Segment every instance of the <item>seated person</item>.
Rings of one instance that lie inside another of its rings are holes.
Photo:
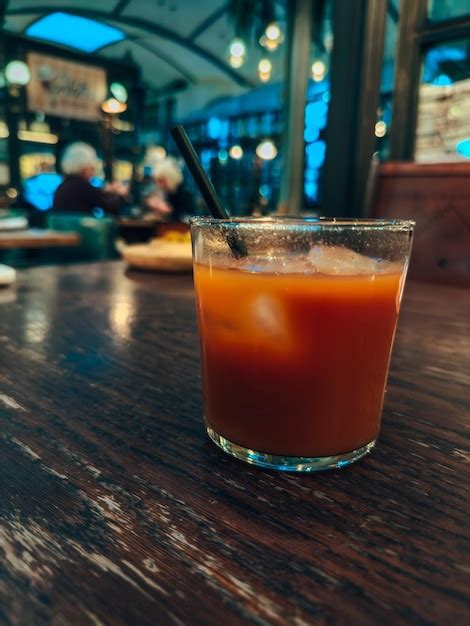
[[[116,213],[124,206],[127,187],[118,183],[108,183],[103,188],[94,187],[89,180],[94,176],[97,164],[97,154],[93,147],[83,142],[77,142],[68,146],[65,151],[61,163],[65,178],[56,191],[53,204],[53,211],[63,213],[76,213],[93,214],[94,210],[98,208],[102,209],[106,212]]]
[[[156,214],[167,221],[182,221],[187,217],[194,215],[196,212],[196,208],[193,194],[188,190],[184,188],[183,181],[183,175],[181,170],[174,159],[166,158],[155,165],[153,172],[153,176],[155,184],[155,190],[145,197],[144,204]]]

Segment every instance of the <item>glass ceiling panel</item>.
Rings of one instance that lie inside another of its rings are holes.
[[[61,12],[55,12],[47,15],[30,25],[25,31],[28,36],[68,46],[84,52],[91,53],[104,46],[124,40],[126,36],[124,32],[117,28],[95,20]]]

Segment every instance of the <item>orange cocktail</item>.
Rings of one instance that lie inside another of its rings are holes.
[[[299,469],[315,469],[344,464],[366,453],[377,438],[390,356],[399,308],[406,264],[396,260],[371,259],[342,246],[317,244],[299,254],[261,255],[236,260],[220,252],[196,260],[194,269],[201,348],[205,419],[210,436],[229,452],[247,460],[284,469],[295,469],[294,465],[307,465]]]

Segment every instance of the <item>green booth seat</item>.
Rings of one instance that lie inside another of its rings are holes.
[[[110,217],[97,218],[87,214],[71,213],[62,214],[58,213],[51,213],[47,215],[46,224],[48,229],[59,231],[71,231],[76,232],[80,235],[81,241],[80,245],[73,250],[66,251],[70,259],[71,254],[77,259],[84,260],[102,260],[114,258],[118,257],[115,244],[118,233],[118,228],[114,219]]]

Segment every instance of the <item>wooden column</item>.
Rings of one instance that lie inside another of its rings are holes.
[[[365,199],[367,183],[373,155],[376,150],[377,140],[375,134],[375,125],[377,121],[377,109],[379,104],[384,44],[385,40],[386,20],[388,0],[369,0],[365,10],[364,33],[361,57],[361,75],[360,92],[358,96],[358,108],[356,144],[353,157],[354,171],[352,185],[352,206],[355,210],[355,215],[364,216],[366,203]]]
[[[19,160],[20,156],[20,143],[18,137],[18,122],[21,111],[21,95],[20,88],[12,86],[6,85],[5,90],[5,99],[4,103],[5,109],[5,122],[8,128],[9,134],[7,144],[10,186],[19,189],[21,185],[21,180]],[[4,68],[11,59],[7,52],[7,45],[3,30],[4,8],[0,12],[0,67]]]
[[[390,159],[395,160],[413,160],[416,129],[418,100],[421,64],[421,55],[418,31],[423,26],[426,14],[427,0],[401,0],[396,68],[393,101],[393,116],[390,141]]]
[[[331,216],[359,216],[363,214],[367,176],[375,146],[374,130],[379,96],[387,4],[387,0],[357,0],[350,2],[334,0],[333,11],[334,41],[331,62],[331,94],[327,132],[327,145],[322,206],[322,213]]]
[[[287,55],[284,106],[285,115],[283,149],[283,162],[280,197],[278,213],[282,215],[297,215],[303,210],[304,162],[304,127],[307,81],[311,56],[312,0],[290,0],[287,5],[288,9]]]

